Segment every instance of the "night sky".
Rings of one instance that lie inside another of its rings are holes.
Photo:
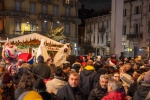
[[[110,8],[111,6],[111,0],[81,0],[81,3],[84,4],[85,8],[88,9],[94,9],[95,11],[100,10],[106,8]]]

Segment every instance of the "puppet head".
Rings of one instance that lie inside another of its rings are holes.
[[[16,46],[11,44],[10,42],[6,42],[4,45],[2,53],[2,56],[6,63],[9,63],[17,60],[18,54],[17,47]]]

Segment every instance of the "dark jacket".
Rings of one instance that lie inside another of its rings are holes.
[[[136,92],[138,84],[139,83],[135,82],[133,84],[132,83],[128,89],[127,95],[131,97],[133,97],[135,92]]]
[[[145,100],[146,97],[150,90],[150,85],[148,84],[143,84],[139,86],[138,86],[137,90],[134,95],[133,100]]]
[[[132,75],[134,71],[134,70],[135,69],[131,68],[127,71],[125,72],[130,75],[131,77]]]
[[[102,88],[99,84],[96,84],[95,88],[91,91],[89,96],[88,99],[89,100],[101,100],[103,96],[105,96],[107,92],[107,87],[106,89]]]
[[[83,92],[80,88],[76,87],[78,88],[72,88],[69,84],[67,85],[62,88],[58,90],[57,95],[61,100],[85,100]]]
[[[44,92],[40,92],[38,93],[42,96],[43,100],[60,100],[55,94],[46,92],[45,90]]]
[[[35,75],[36,73],[36,77],[39,76],[42,78],[47,79],[49,79],[51,74],[51,70],[50,69],[46,64],[42,63],[38,63],[35,67],[33,67],[32,71]]]
[[[82,88],[86,96],[87,95],[88,96],[93,88],[94,86],[94,78],[96,74],[96,71],[92,70],[84,69],[85,70],[81,71],[80,76],[80,84],[81,90]]]

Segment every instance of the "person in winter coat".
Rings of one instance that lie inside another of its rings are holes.
[[[38,64],[34,67],[33,66],[32,72],[36,75],[35,78],[37,78],[37,76],[42,78],[45,79],[49,79],[51,74],[51,70],[50,69],[44,62],[44,57],[42,56],[40,56],[36,59],[38,60]]]
[[[78,73],[74,72],[73,72],[71,73],[70,73],[68,81],[68,85],[67,85],[62,88],[58,90],[57,95],[61,100],[86,100],[82,90],[80,89],[78,85],[79,81],[79,77]]]
[[[55,95],[59,89],[68,84],[67,83],[67,82],[63,80],[63,79],[62,75],[63,71],[61,67],[56,67],[54,74],[55,73],[54,79],[51,80],[46,83],[46,85],[47,91],[50,92],[48,93],[53,92]]]
[[[99,79],[99,81],[94,88],[90,93],[89,98],[88,96],[88,100],[101,100],[102,97],[106,95],[107,91],[108,75],[101,75]]]
[[[101,99],[102,100],[125,100],[125,95],[117,90],[120,88],[120,82],[116,80],[112,79],[113,80],[109,80],[107,90],[108,90],[108,94]]]
[[[142,84],[138,86],[137,90],[134,95],[133,98],[133,100],[145,100],[147,95],[148,95],[148,94],[150,90],[150,71],[146,72],[146,73],[144,77],[144,80]]]
[[[49,93],[46,91],[46,87],[44,81],[40,78],[39,78],[34,82],[33,86],[33,90],[37,92],[42,96],[42,100],[61,100],[53,93]]]
[[[94,86],[94,80],[96,73],[96,72],[93,66],[93,61],[92,60],[88,60],[87,65],[83,71],[81,71],[80,76],[80,84],[79,82],[81,89],[83,89],[85,96],[86,94],[87,100],[90,93]]]
[[[81,67],[81,65],[79,59],[77,58],[75,63],[72,65],[72,69],[75,69],[78,74]]]

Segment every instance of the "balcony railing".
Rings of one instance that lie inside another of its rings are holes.
[[[24,31],[23,35],[24,34],[38,33],[41,34],[41,31]]]
[[[61,20],[63,21],[76,22],[78,21],[78,18],[77,17],[67,16],[61,16]]]
[[[39,3],[52,4],[52,1],[54,0],[38,0]]]
[[[86,33],[92,33],[94,31],[92,29],[88,29],[87,28]]]
[[[7,16],[20,17],[29,17],[30,14],[28,12],[20,11],[0,11],[0,16]]]
[[[75,6],[76,2],[75,4],[75,0],[63,0],[63,6],[67,7],[71,7]]]
[[[52,20],[52,15],[50,14],[45,14],[39,13],[38,16],[39,19],[48,20]]]
[[[98,29],[99,33],[103,33],[107,30],[104,28],[100,28]]]
[[[137,33],[139,34],[127,34],[127,40],[132,40],[130,41],[138,40],[142,40],[143,38],[143,34],[141,33]]]

